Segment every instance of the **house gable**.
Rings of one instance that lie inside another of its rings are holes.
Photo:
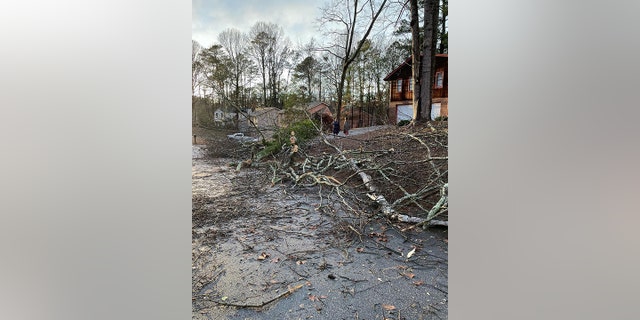
[[[405,114],[413,103],[412,72],[412,58],[410,57],[383,78],[390,83],[390,101],[387,114],[392,123],[396,123],[401,117],[398,116],[399,112]],[[439,116],[448,116],[448,54],[435,54],[435,68],[433,85],[431,89],[432,95],[432,103],[440,108]]]
[[[332,113],[330,109],[329,105],[323,102],[315,102],[307,105],[306,110],[308,113],[312,115],[316,113],[320,113],[322,115],[326,115],[330,117],[333,117]]]

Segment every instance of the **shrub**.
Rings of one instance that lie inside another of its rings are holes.
[[[264,157],[275,154],[281,151],[283,146],[288,144],[291,131],[294,131],[297,139],[297,144],[299,145],[316,136],[318,133],[312,120],[307,119],[295,122],[284,128],[279,128],[273,136],[274,140],[266,143],[265,148],[256,155],[258,160]]]

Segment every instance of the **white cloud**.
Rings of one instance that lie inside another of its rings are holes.
[[[192,0],[192,38],[204,46],[208,46],[216,42],[218,34],[226,28],[235,28],[243,32],[248,32],[251,26],[259,21],[272,22],[277,24],[283,28],[286,35],[295,43],[299,41],[305,42],[319,33],[315,27],[315,21],[320,12],[318,8],[322,3],[318,1],[298,0],[274,0],[270,1],[258,0]]]

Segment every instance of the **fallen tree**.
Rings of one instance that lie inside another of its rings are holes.
[[[436,163],[449,161],[447,156],[432,156],[432,149],[422,136],[409,133],[400,133],[404,137],[415,142],[425,150],[425,157],[418,159],[406,159],[390,161],[381,164],[376,162],[377,157],[395,153],[394,148],[383,150],[345,150],[329,140],[326,135],[320,134],[319,139],[321,143],[331,148],[334,152],[313,156],[305,153],[295,142],[295,137],[291,141],[291,145],[283,151],[282,160],[269,162],[272,172],[272,184],[284,181],[289,181],[296,185],[307,187],[319,185],[334,188],[348,209],[355,213],[358,211],[345,199],[345,195],[353,195],[357,193],[356,189],[364,189],[362,193],[386,217],[392,220],[415,224],[424,228],[430,226],[448,226],[448,221],[435,219],[448,212],[448,185],[446,175]],[[411,192],[409,186],[403,185],[404,180],[393,179],[394,167],[409,164],[420,166],[428,165],[432,178]],[[388,188],[381,188],[379,184],[393,187],[399,194],[394,201],[389,201],[385,194]],[[410,215],[403,210],[408,205],[418,209],[418,214]],[[348,171],[347,178],[339,178],[329,173],[344,175]],[[435,135],[432,143],[444,145]],[[430,204],[428,199],[438,195],[438,200]],[[439,132],[430,126],[428,133]],[[353,183],[354,177],[358,178],[362,183]],[[377,181],[372,175],[378,176]]]

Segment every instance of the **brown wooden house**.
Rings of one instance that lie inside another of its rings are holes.
[[[403,120],[411,120],[413,115],[413,107],[412,103],[413,95],[413,84],[411,80],[412,73],[411,69],[412,65],[412,60],[410,56],[400,65],[386,76],[384,80],[390,83],[390,101],[388,111],[388,117],[392,123],[397,123]],[[436,54],[435,61],[435,77],[432,89],[432,111],[431,118],[432,120],[440,116],[448,117],[448,54]]]

